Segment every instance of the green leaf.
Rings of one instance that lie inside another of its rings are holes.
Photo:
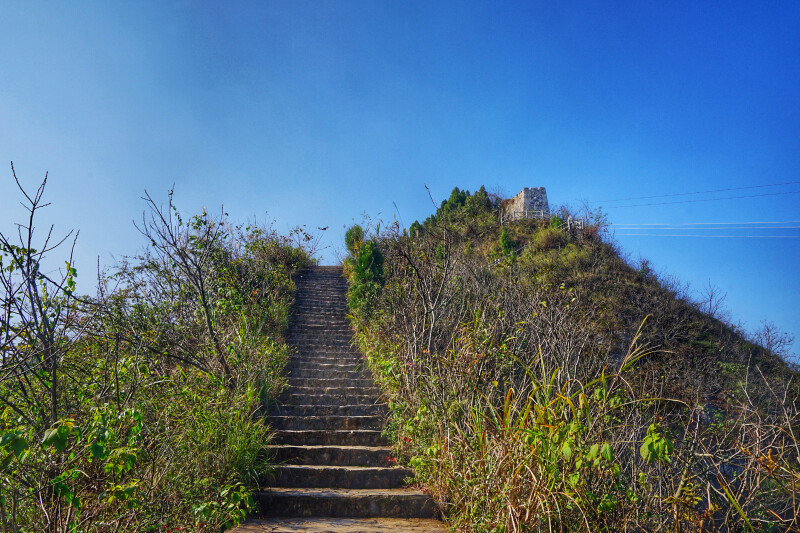
[[[562,446],[562,453],[564,457],[568,459],[572,456],[573,451],[570,442],[565,442]]]
[[[577,487],[580,481],[580,472],[576,472],[571,474],[567,477],[569,485],[573,488]]]
[[[587,453],[585,457],[587,461],[592,461],[596,459],[598,455],[599,449],[599,445],[597,444],[593,444],[590,448],[589,452]]]
[[[45,447],[52,446],[59,452],[63,452],[67,448],[69,435],[72,433],[73,429],[69,423],[65,423],[46,431],[42,442]]]
[[[609,443],[604,443],[600,450],[601,455],[606,461],[611,462],[613,461],[613,449]]]
[[[104,457],[106,451],[104,446],[98,442],[94,442],[91,446],[91,451],[93,459],[98,459]]]
[[[0,448],[7,448],[19,459],[29,448],[27,441],[21,436],[23,432],[9,432],[0,437]]]
[[[58,437],[58,428],[52,428],[45,431],[42,443],[44,446],[48,446],[52,444],[54,440]]]

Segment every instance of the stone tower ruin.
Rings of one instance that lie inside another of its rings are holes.
[[[501,205],[501,220],[504,222],[524,218],[549,218],[550,214],[546,191],[544,187],[531,188],[525,187],[518,194],[511,198],[503,201]]]

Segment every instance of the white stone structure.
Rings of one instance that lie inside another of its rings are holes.
[[[510,199],[503,201],[501,205],[501,222],[505,222],[525,218],[534,218],[545,219],[550,217],[549,207],[545,187],[540,187],[534,188],[524,187],[522,191]]]

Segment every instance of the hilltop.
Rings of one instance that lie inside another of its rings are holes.
[[[365,237],[361,227],[348,231],[350,298],[358,339],[392,404],[391,430],[397,452],[416,468],[418,478],[444,505],[454,526],[476,531],[556,530],[782,530],[798,528],[800,471],[797,369],[787,364],[774,337],[762,346],[720,318],[713,293],[707,302],[693,302],[679,282],[655,274],[646,263],[630,266],[605,236],[602,213],[589,213],[584,227],[565,223],[574,215],[565,209],[542,218],[500,221],[501,202],[482,188],[474,194],[456,189],[426,221]]]

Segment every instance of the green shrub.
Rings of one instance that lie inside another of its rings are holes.
[[[540,229],[534,234],[533,241],[534,248],[538,251],[545,251],[563,246],[567,241],[566,235],[561,231],[548,227],[549,228]]]
[[[514,252],[516,244],[511,238],[507,232],[506,228],[503,228],[500,235],[499,244],[500,249],[501,253],[505,256],[510,256]]]
[[[345,232],[345,241],[346,247],[351,256],[356,256],[363,242],[363,230],[360,225],[353,225]]]
[[[384,273],[383,269],[384,257],[374,239],[363,244],[351,260],[350,287],[348,293],[348,302],[351,309],[362,318],[368,318],[371,314],[374,300],[379,294],[384,282]]]
[[[81,531],[85,532],[187,530],[205,533],[234,525],[254,506],[252,496],[265,465],[268,428],[259,417],[265,402],[285,387],[284,366],[289,352],[283,338],[294,293],[293,274],[311,262],[308,252],[269,228],[232,226],[223,215],[216,219],[203,213],[184,221],[171,203],[166,211],[151,202],[149,250],[123,263],[112,275],[100,277],[101,292],[94,298],[73,295],[76,271],[69,260],[62,279],[38,277],[38,269],[17,268],[49,261],[32,241],[12,245],[0,232],[0,308],[5,310],[0,336],[5,373],[0,385],[0,524],[3,531]],[[39,321],[30,309],[44,309],[50,322]],[[26,195],[35,215],[42,188],[37,196]],[[42,289],[40,293],[17,290],[33,282]]]

